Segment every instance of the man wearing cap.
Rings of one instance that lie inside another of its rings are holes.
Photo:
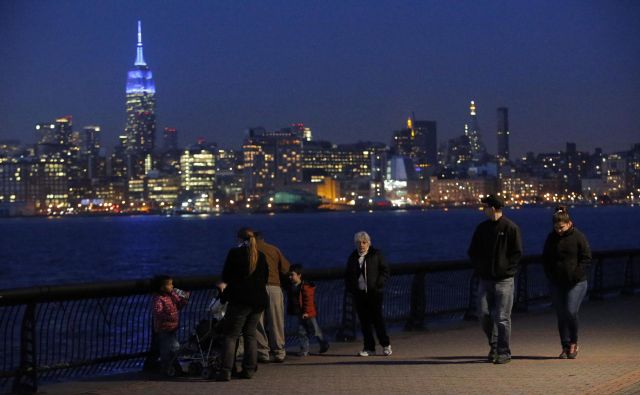
[[[503,215],[502,210],[504,203],[502,199],[493,195],[489,195],[481,199],[488,219],[477,226],[468,250],[468,254],[477,274],[480,278],[478,292],[478,308],[482,328],[486,335],[490,346],[488,361],[497,364],[509,363],[511,359],[510,341],[511,327],[511,313],[514,297],[514,279],[522,253],[522,245],[519,227]]]

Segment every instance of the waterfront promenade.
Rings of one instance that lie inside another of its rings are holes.
[[[514,316],[512,341],[513,361],[505,366],[486,363],[487,346],[477,322],[462,322],[446,328],[434,328],[420,332],[397,332],[392,336],[393,356],[354,357],[362,343],[334,343],[327,354],[302,358],[291,356],[282,364],[261,364],[254,379],[221,383],[194,378],[166,380],[140,373],[133,373],[41,386],[39,393],[54,395],[68,395],[207,394],[280,394],[285,393],[326,394],[550,394],[640,394],[640,294],[584,303],[581,312],[580,354],[576,360],[557,360],[560,350],[554,313],[549,309]]]

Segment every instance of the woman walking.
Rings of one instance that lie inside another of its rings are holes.
[[[543,254],[543,260],[545,273],[550,283],[550,292],[557,315],[559,333],[562,346],[561,359],[575,359],[578,354],[578,309],[587,292],[587,277],[591,256],[590,247],[584,234],[574,227],[566,207],[558,206],[553,216],[553,230],[548,236],[545,243]]]
[[[268,276],[268,268],[264,254],[258,251],[254,232],[249,228],[243,228],[238,231],[237,235],[240,245],[230,250],[226,259],[222,274],[222,283],[220,288],[224,290],[221,298],[228,303],[223,330],[225,336],[222,369],[217,377],[217,381],[229,381],[231,377],[231,371],[235,361],[235,352],[237,339],[242,334],[244,342],[244,355],[242,365],[243,369],[240,374],[241,378],[250,379],[257,369],[257,353],[256,328],[261,315],[268,303],[266,288]]]

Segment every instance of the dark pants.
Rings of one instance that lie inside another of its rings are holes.
[[[235,304],[229,303],[226,313],[223,331],[225,337],[222,370],[226,372],[231,372],[235,359],[237,341],[242,334],[244,346],[244,353],[242,365],[244,370],[251,373],[255,372],[257,364],[257,350],[256,331],[257,325],[263,310],[242,304]]]
[[[563,348],[569,348],[571,343],[577,344],[578,340],[578,313],[580,305],[586,294],[587,290],[587,281],[585,280],[569,288],[560,287],[550,284],[550,293],[556,311],[558,322],[558,327],[561,343]]]
[[[390,345],[390,340],[387,334],[382,310],[383,302],[383,293],[373,292],[356,291],[353,296],[358,316],[361,324],[361,328],[364,340],[364,350],[375,351],[375,341],[373,335],[373,329],[375,329],[376,335],[381,346],[385,347]]]
[[[323,334],[317,322],[316,317],[312,317],[305,319],[298,317],[298,333],[300,341],[300,351],[303,353],[309,353],[309,345],[311,337],[316,337],[321,347],[325,347],[329,344],[325,339]]]
[[[480,280],[478,292],[478,307],[482,328],[486,335],[492,352],[502,355],[511,356],[510,344],[511,324],[511,314],[514,296],[514,278],[510,278],[502,280]]]
[[[156,334],[157,345],[160,356],[161,368],[165,371],[173,364],[176,358],[178,351],[180,347],[177,337],[176,331],[167,332],[161,331]]]

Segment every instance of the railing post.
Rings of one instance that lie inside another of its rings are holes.
[[[337,332],[335,337],[336,341],[343,342],[350,342],[356,340],[356,313],[352,295],[345,288],[343,299],[342,322],[340,329]]]
[[[26,308],[23,319],[21,329],[20,352],[20,362],[13,385],[13,392],[20,394],[36,393],[38,388],[37,376],[36,345],[36,323],[35,321],[36,303],[29,303]]]
[[[407,331],[416,330],[420,330],[424,328],[424,323],[426,316],[426,295],[425,284],[426,272],[421,271],[414,274],[411,288],[410,305],[410,311],[409,316],[404,328]]]
[[[515,311],[520,312],[528,312],[528,299],[529,301],[528,292],[528,263],[523,263],[520,268],[517,275],[517,291],[516,296]]]
[[[636,293],[636,288],[634,272],[634,257],[633,253],[630,253],[625,267],[625,279],[623,288],[622,293],[628,295]]]
[[[464,315],[464,320],[469,321],[474,321],[478,320],[477,309],[477,301],[478,289],[480,280],[478,275],[474,272],[470,279],[469,284],[469,295],[468,306],[467,310]]]
[[[603,284],[603,258],[599,257],[596,263],[593,282],[593,286],[590,293],[589,298],[591,300],[602,300],[603,296],[602,291],[604,287]]]

